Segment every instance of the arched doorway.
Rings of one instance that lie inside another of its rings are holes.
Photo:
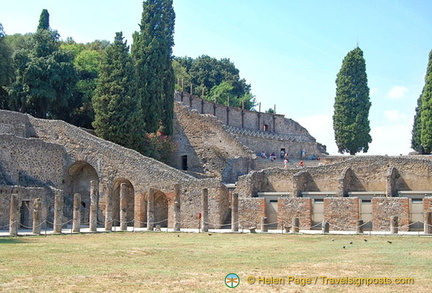
[[[69,174],[70,178],[69,194],[72,196],[76,193],[81,193],[81,225],[89,225],[90,199],[90,182],[94,180],[99,181],[98,175],[94,167],[87,162],[83,161],[78,161],[70,166],[68,174]]]
[[[126,216],[127,226],[133,226],[134,214],[134,189],[132,184],[128,179],[120,178],[122,179],[117,179],[114,183],[113,195],[112,200],[112,205],[113,217],[112,215],[113,222],[113,226],[120,226],[120,211],[121,207],[120,198],[121,184],[125,184],[126,210]]]
[[[156,191],[155,192],[155,221],[155,225],[159,225],[162,227],[168,227],[168,201],[166,195],[162,192],[158,190]]]

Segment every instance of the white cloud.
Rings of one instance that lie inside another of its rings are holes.
[[[384,113],[384,115],[387,121],[394,123],[398,123],[405,122],[407,119],[406,115],[400,113],[399,110],[385,110]]]
[[[386,96],[387,98],[392,99],[399,99],[403,98],[408,91],[409,91],[408,88],[401,86],[393,86],[389,91]]]
[[[335,143],[334,136],[333,126],[332,115],[318,115],[314,116],[302,117],[295,120],[308,130],[311,135],[315,138],[317,142],[326,145],[327,149],[327,152],[333,155],[337,155],[337,147]]]
[[[380,126],[376,127],[371,130],[372,142],[369,147],[368,155],[407,155],[408,153],[414,151],[410,148],[411,140],[411,132],[412,124],[411,126],[408,120],[406,123],[401,123],[385,126]]]

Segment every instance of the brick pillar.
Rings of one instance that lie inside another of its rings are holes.
[[[292,219],[292,231],[293,233],[297,233],[299,232],[300,222],[298,217],[296,217]]]
[[[56,234],[60,234],[62,230],[63,222],[62,224],[63,214],[63,192],[60,192],[55,195],[54,208],[54,222],[53,233]]]
[[[232,194],[231,211],[232,215],[231,216],[231,229],[233,232],[237,232],[238,230],[239,225],[238,221],[239,217],[238,212],[238,193],[234,193]]]
[[[153,231],[154,227],[154,190],[153,188],[149,188],[148,194],[147,211],[147,230],[149,231]]]
[[[322,224],[322,233],[327,234],[325,233],[329,233],[329,227],[330,229],[329,224],[327,221],[323,221]]]
[[[9,232],[10,236],[16,236],[18,235],[18,231],[20,215],[19,208],[20,210],[19,195],[17,194],[13,194],[11,195],[10,208],[10,217]]]
[[[208,232],[209,222],[208,224],[209,219],[208,212],[208,190],[209,189],[205,188],[203,189],[202,190],[202,224],[201,224],[203,233],[204,232]]]
[[[143,228],[145,225],[146,218],[145,207],[145,197],[143,193],[136,193],[135,195],[134,208],[134,227],[137,228]]]
[[[96,180],[92,180],[91,182],[90,180],[90,201],[89,228],[90,232],[97,232],[97,199],[98,187],[98,183]]]
[[[392,234],[397,234],[398,232],[398,217],[396,216],[391,216],[390,221],[390,229]]]
[[[356,233],[359,234],[363,234],[364,230],[363,227],[364,229],[364,221],[362,220],[357,220],[357,224]]]
[[[33,202],[33,226],[32,228],[33,234],[38,235],[41,233],[41,200],[40,198],[36,198]]]
[[[391,197],[396,194],[395,184],[397,172],[397,170],[395,167],[391,167],[387,170],[386,183],[386,195],[387,197]]]
[[[261,232],[268,232],[268,228],[267,217],[262,217],[261,224]]]
[[[112,198],[113,198],[112,190],[110,189],[106,195],[105,200],[105,221],[104,225],[105,227],[105,231],[110,231],[112,230],[113,222],[113,202]]]
[[[175,232],[179,232],[181,229],[181,211],[180,206],[181,208],[180,201],[180,184],[175,184],[174,187],[174,227],[173,227]]]
[[[120,186],[120,230],[122,231],[126,231],[127,229],[127,186],[125,183],[121,183]]]
[[[72,232],[80,233],[81,217],[81,195],[80,193],[76,193],[74,194],[73,209],[73,215]]]
[[[432,232],[432,213],[430,212],[425,212],[424,215],[424,233],[427,234],[431,234]]]

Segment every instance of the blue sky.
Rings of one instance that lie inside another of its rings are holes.
[[[429,52],[432,48],[432,1],[426,0],[387,1],[383,0],[334,1],[304,0],[174,0],[176,19],[174,55],[196,57],[204,54],[218,58],[229,58],[240,71],[240,76],[252,85],[252,92],[261,103],[263,111],[276,105],[277,112],[297,121],[307,128],[318,141],[326,145],[330,154],[337,154],[332,127],[333,106],[336,87],[335,80],[345,55],[358,45],[364,51],[372,106],[370,112],[371,134],[373,139],[368,154],[380,154],[397,155],[410,153],[411,132],[416,102],[423,88]],[[7,34],[34,32],[42,9],[49,9],[51,27],[59,32],[62,38],[71,37],[78,42],[88,42],[98,39],[113,40],[116,31],[122,31],[131,44],[131,34],[137,30],[141,18],[142,0],[115,1],[111,0],[78,0],[70,1],[48,0],[17,0],[1,3],[0,20]]]

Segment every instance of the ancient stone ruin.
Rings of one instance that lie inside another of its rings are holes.
[[[37,119],[29,115],[0,110],[0,230],[7,230],[12,236],[25,229],[37,234],[48,228],[59,234],[65,227],[76,233],[84,227],[93,233],[99,228],[107,231],[126,230],[131,227],[153,230],[164,226],[178,232],[183,228],[199,228],[204,231],[215,228],[260,230],[281,229],[296,231],[300,229],[319,229],[365,231],[396,231],[422,231],[430,233],[430,213],[432,209],[432,163],[430,157],[410,156],[391,157],[383,156],[333,158],[326,155],[324,146],[320,144],[298,123],[279,114],[263,113],[219,105],[182,93],[175,93],[175,138],[178,148],[173,158],[172,167],[100,138],[62,121]],[[320,156],[321,160],[301,168],[293,164],[284,170],[281,159],[274,162],[258,157],[261,151],[279,154],[282,150],[290,155],[291,160],[300,159],[302,151]]]

